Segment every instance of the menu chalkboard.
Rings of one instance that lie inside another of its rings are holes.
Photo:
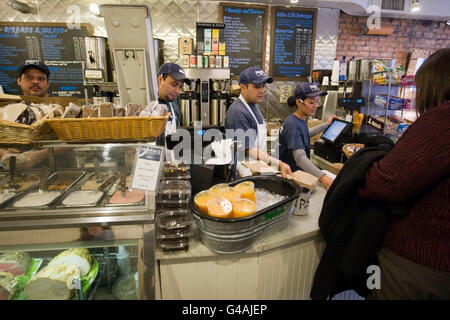
[[[261,5],[248,5],[238,4],[220,3],[221,20],[225,25],[225,30],[224,35],[226,47],[225,46],[226,54],[229,58],[230,73],[232,77],[236,78],[245,69],[249,67],[258,67],[264,70],[265,66],[266,30],[268,15],[268,7]]]
[[[91,26],[87,24],[81,24],[78,29],[69,29],[65,23],[16,23],[0,22],[0,83],[5,93],[19,95],[23,94],[17,83],[17,67],[22,61],[30,59],[44,61],[50,69],[50,80],[49,94],[55,96],[69,96],[80,97],[84,96],[82,64],[85,60],[85,54],[84,37],[91,34]]]
[[[309,8],[299,8],[273,7],[271,13],[272,19],[270,75],[276,80],[295,80],[304,79],[312,73],[316,25],[317,9]]]

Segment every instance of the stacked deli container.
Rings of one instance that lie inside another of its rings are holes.
[[[155,222],[156,224],[156,235],[157,245],[164,250],[187,250],[191,233],[192,217],[189,203],[191,198],[190,169],[189,165],[182,163],[165,163],[164,166],[162,180],[161,180],[157,196],[157,210]]]

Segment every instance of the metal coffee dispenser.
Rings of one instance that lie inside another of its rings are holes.
[[[210,126],[208,125],[218,126],[224,123],[224,115],[226,110],[227,98],[227,84],[230,80],[230,70],[226,68],[185,68],[186,76],[191,79],[199,79],[198,86],[199,99],[197,100],[193,98],[191,101],[199,101],[199,119],[201,122],[202,126]],[[191,105],[191,111],[196,108]],[[181,93],[179,98],[182,99]]]
[[[184,84],[182,90],[180,94],[180,109],[182,121],[181,120],[181,125],[186,127],[194,125],[194,121],[200,121],[200,98],[199,87],[200,79],[191,79],[191,85]]]
[[[225,115],[227,108],[227,104],[228,94],[230,83],[230,79],[224,80],[210,80],[212,91],[211,89],[210,112],[210,125],[224,126],[225,122]]]

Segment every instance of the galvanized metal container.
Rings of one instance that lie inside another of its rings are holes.
[[[301,187],[290,180],[275,176],[254,176],[236,180],[228,185],[233,186],[244,181],[253,181],[256,188],[262,188],[274,193],[287,196],[287,198],[249,216],[240,218],[218,218],[210,216],[201,212],[196,208],[192,196],[190,205],[193,212],[193,216],[198,228],[201,240],[206,247],[215,252],[219,253],[230,254],[245,251],[257,242],[285,229],[289,223],[289,219],[295,208],[296,203],[301,191]]]

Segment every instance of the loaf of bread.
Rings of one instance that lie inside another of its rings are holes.
[[[113,107],[113,116],[116,117],[124,117],[126,112],[125,113],[125,108],[120,105],[118,105],[114,104]]]
[[[62,114],[62,118],[78,118],[80,115],[82,110],[81,107],[71,102],[70,102],[68,107],[66,107],[66,108],[63,115]]]
[[[113,115],[113,107],[112,103],[104,103],[100,105],[99,110],[99,116],[102,117],[112,117]]]

